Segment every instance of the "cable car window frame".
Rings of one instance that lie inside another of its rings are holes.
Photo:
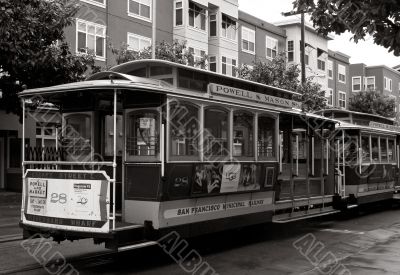
[[[230,142],[232,146],[231,150],[232,158],[236,160],[254,161],[255,159],[255,155],[256,155],[255,151],[256,135],[255,137],[256,131],[255,129],[257,125],[256,122],[257,117],[258,119],[257,113],[249,111],[249,110],[242,108],[235,108],[231,110],[232,112],[231,117],[232,115],[232,123],[231,127],[232,129]],[[252,129],[251,133],[253,137],[251,141],[249,138],[249,144],[248,148],[251,148],[251,155],[243,155],[243,154],[235,156],[235,147],[234,149],[235,144],[234,140],[235,140],[234,134],[235,128],[235,115],[240,113],[251,116],[252,118]]]
[[[124,110],[125,124],[124,130],[125,136],[125,146],[124,150],[125,160],[126,163],[135,162],[161,162],[161,134],[162,126],[161,111],[160,107],[152,107],[148,108],[132,108]],[[158,138],[156,146],[156,155],[132,155],[128,154],[128,135],[130,132],[132,125],[128,122],[130,122],[130,117],[135,113],[142,112],[147,111],[157,114],[158,124],[158,129],[157,136]]]

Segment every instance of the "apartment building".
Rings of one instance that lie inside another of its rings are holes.
[[[328,89],[328,72],[327,68],[328,56],[328,41],[333,40],[332,36],[325,37],[317,33],[313,26],[306,23],[305,30],[305,53],[306,73],[306,77],[311,77],[313,80],[321,85],[321,89],[325,91]],[[292,19],[276,23],[274,24],[286,30],[286,49],[289,64],[301,64],[301,22],[299,18]]]
[[[328,59],[327,63],[328,77],[328,88],[325,92],[328,106],[335,108],[347,109],[349,100],[351,95],[350,90],[350,85],[351,79],[349,79],[350,67],[350,56],[347,55],[338,51],[334,51],[328,50]]]
[[[259,61],[266,62],[273,59],[278,53],[286,51],[286,32],[285,30],[251,15],[239,10],[239,65],[243,65],[245,64],[251,67],[255,61]]]
[[[378,91],[383,94],[391,97],[396,100],[396,107],[398,113],[400,110],[399,92],[400,88],[400,72],[396,70],[384,65],[374,66],[366,66],[363,62],[358,64],[350,64],[351,92],[353,94],[362,91],[373,90]]]

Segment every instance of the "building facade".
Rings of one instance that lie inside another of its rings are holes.
[[[312,26],[306,23],[305,30],[305,52],[306,76],[311,78],[316,82],[320,84],[323,91],[328,90],[328,72],[327,68],[328,56],[328,41],[334,39],[330,36],[326,37],[318,34]],[[276,23],[276,25],[286,30],[286,53],[287,51],[288,64],[301,64],[301,23],[299,19],[290,20]]]
[[[337,51],[333,51],[329,50],[328,53],[327,69],[328,79],[328,88],[325,92],[328,106],[336,108],[348,109],[348,105],[351,94],[350,91],[350,84],[351,80],[349,79],[350,65],[350,56],[343,53]]]
[[[363,62],[358,64],[350,64],[350,73],[351,85],[350,89],[352,94],[362,91],[374,90],[393,98],[396,100],[396,107],[397,117],[400,110],[399,92],[400,88],[400,72],[396,70],[384,65],[376,66],[366,66]]]

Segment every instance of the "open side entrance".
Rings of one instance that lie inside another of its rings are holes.
[[[332,201],[334,193],[333,170],[333,163],[330,159],[331,143],[329,139],[330,127],[328,123],[322,123],[310,118],[290,115],[280,115],[280,173],[278,177],[278,189],[275,199],[275,211],[274,222],[288,222],[314,216],[325,215],[338,212],[332,208]]]

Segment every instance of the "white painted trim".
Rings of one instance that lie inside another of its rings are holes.
[[[267,35],[265,37],[265,43],[266,41],[265,47],[265,51],[266,49],[265,55],[267,59],[271,60],[273,59],[272,55],[270,58],[267,54],[268,44],[268,40],[271,40],[275,42],[276,44],[276,55],[278,55],[279,51],[279,41],[276,39]]]
[[[254,55],[255,55],[255,49],[256,45],[255,40],[256,36],[255,31],[251,29],[244,26],[241,26],[241,48],[242,52],[248,53]],[[243,46],[243,32],[244,30],[254,35],[254,41],[248,40],[246,40],[246,41],[255,43],[254,44],[254,51],[244,49]]]
[[[87,25],[91,25],[95,27],[96,28],[104,28],[104,36],[102,36],[95,34],[95,39],[96,37],[100,37],[104,38],[103,46],[103,50],[104,56],[100,56],[96,55],[96,48],[94,51],[95,59],[101,61],[105,61],[106,59],[106,46],[107,26],[88,21],[78,18],[76,18],[76,29],[75,33],[76,37],[76,41],[75,50],[77,55],[81,54],[85,54],[87,53],[80,52],[78,48],[78,27],[79,23],[84,23]],[[85,30],[86,37],[87,35],[87,27],[86,25],[86,32]],[[87,37],[86,38],[86,49],[87,47]],[[95,45],[96,47],[96,42]]]
[[[374,86],[372,90],[375,90],[376,88],[376,80],[375,76],[368,76],[364,77],[364,90],[367,90],[368,88],[368,79],[373,79],[374,81]]]
[[[340,108],[345,108],[344,109],[347,107],[347,97],[346,92],[340,91],[338,91],[338,104]],[[344,107],[341,106],[340,103],[342,101],[340,97],[341,94],[344,94],[345,96],[344,101],[345,105]]]
[[[338,82],[343,83],[345,84],[347,80],[346,69],[346,67],[344,65],[340,64],[338,64],[337,77],[338,75]],[[340,74],[341,69],[339,68],[344,68],[344,71],[345,81],[341,81],[339,76]]]
[[[362,81],[362,77],[360,76],[353,76],[352,79],[352,84],[351,82],[352,87],[350,88],[352,88],[352,92],[357,92],[361,91],[363,85],[361,84],[363,84]],[[360,79],[360,83],[359,86],[360,84],[360,88],[359,90],[355,90],[354,87],[354,79],[358,79],[356,78]]]
[[[133,33],[127,32],[127,41],[128,49],[135,51],[139,51],[145,48],[143,47],[141,47],[141,40],[143,40],[149,42],[150,46],[152,45],[152,39],[148,37],[143,36]],[[132,37],[139,39],[139,49],[135,50],[137,49],[132,48],[129,44],[129,38]]]
[[[83,2],[97,6],[102,8],[106,8],[107,2],[107,0],[103,0],[103,4],[93,0],[80,0]]]
[[[150,18],[144,17],[134,13],[131,13],[129,10],[130,5],[130,1],[139,2],[142,0],[127,0],[127,15],[130,17],[139,18],[137,19],[143,20],[148,22],[152,22],[152,0],[150,0]]]

